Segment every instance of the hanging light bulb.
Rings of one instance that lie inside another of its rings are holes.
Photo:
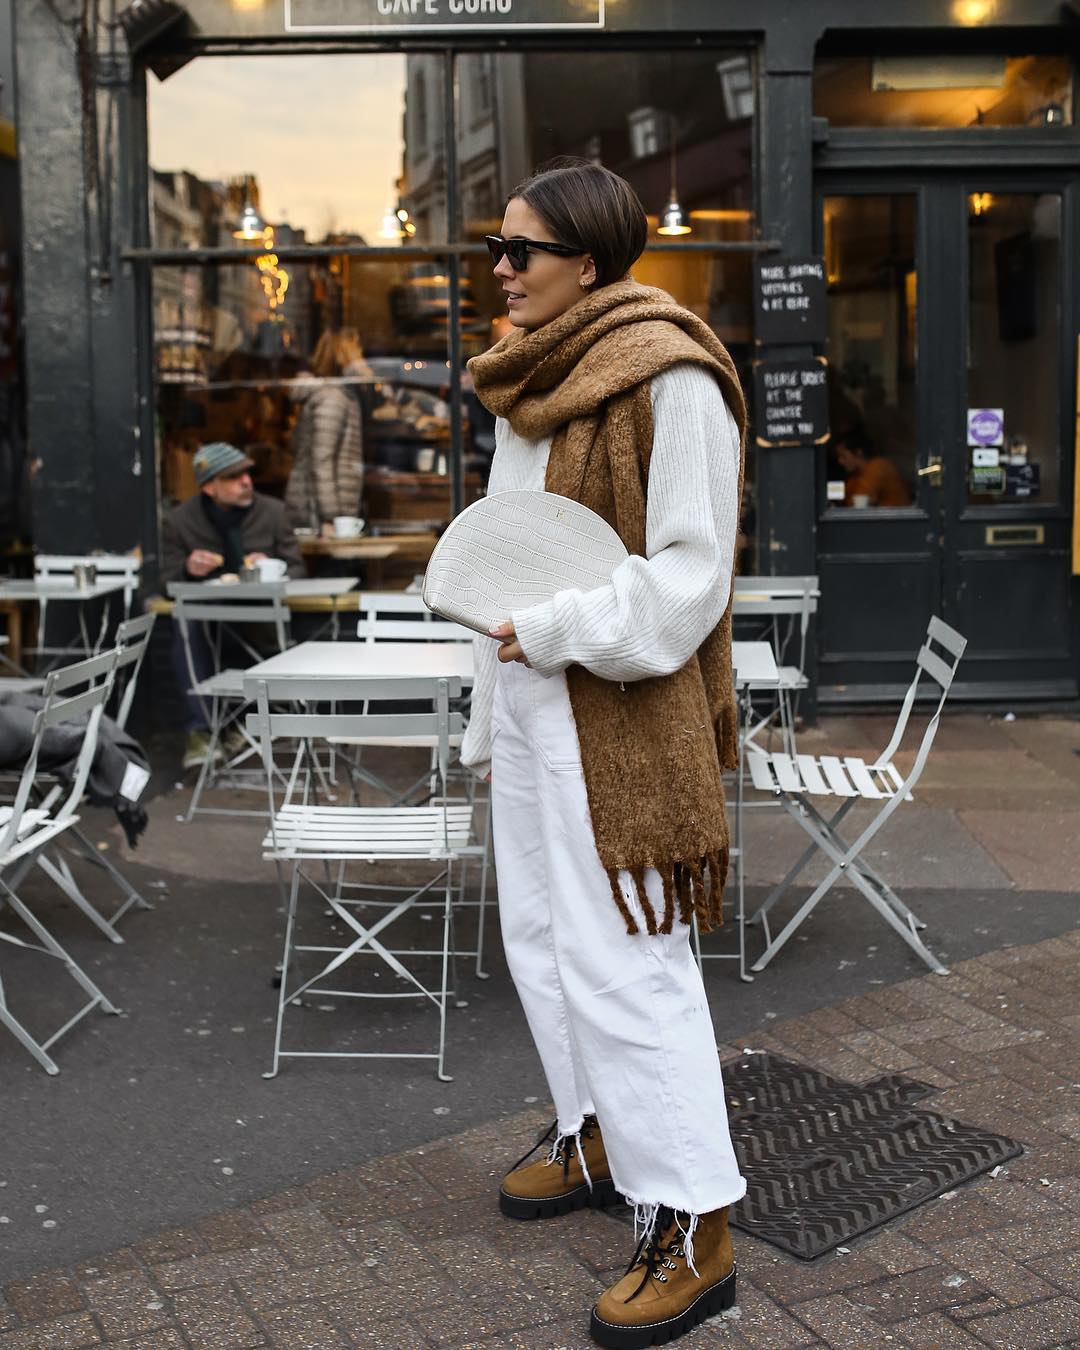
[[[405,228],[400,218],[400,213],[389,205],[383,215],[382,225],[378,237],[385,239],[395,239],[400,240],[406,233]]]
[[[678,236],[690,233],[692,228],[687,220],[686,215],[673,192],[671,199],[662,214],[662,222],[658,228],[657,233],[666,236]]]
[[[241,214],[238,228],[234,229],[233,238],[251,241],[262,241],[266,230],[265,223],[254,206],[250,201],[245,201]]]
[[[692,229],[687,215],[678,201],[676,177],[676,122],[673,114],[669,114],[670,129],[669,133],[671,164],[670,162],[671,180],[669,201],[663,213],[657,232],[663,236],[677,236],[689,234]]]

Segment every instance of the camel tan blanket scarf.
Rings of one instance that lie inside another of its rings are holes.
[[[720,922],[729,848],[721,770],[736,767],[737,729],[731,658],[731,597],[722,620],[684,667],[673,674],[620,685],[574,665],[565,672],[579,741],[595,845],[629,934],[639,931],[618,883],[620,869],[630,872],[649,933],[672,932],[676,903],[680,920],[688,924],[693,912],[705,932]],[[647,484],[653,437],[650,380],[678,363],[692,362],[712,372],[740,429],[739,493],[742,488],[745,404],[730,354],[705,324],[662,291],[627,280],[597,290],[550,323],[532,332],[516,330],[469,364],[477,394],[486,407],[529,440],[552,438],[545,487],[587,505],[612,524],[630,553],[645,556]],[[665,909],[659,920],[645,892],[644,872],[654,867],[663,879]]]

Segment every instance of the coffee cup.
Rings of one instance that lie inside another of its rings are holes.
[[[336,536],[340,538],[351,538],[358,537],[362,533],[365,523],[364,519],[354,516],[338,516],[333,518],[334,531]]]
[[[257,561],[258,574],[260,582],[273,582],[283,580],[287,572],[287,564],[283,559],[275,558],[262,558]]]
[[[434,470],[436,453],[433,448],[428,447],[419,449],[416,453],[415,465],[418,472],[429,473]]]
[[[869,495],[863,494],[854,494],[852,497],[852,506],[859,509],[864,509],[870,507],[870,499]]]

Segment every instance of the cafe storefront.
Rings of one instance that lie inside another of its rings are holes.
[[[85,74],[28,55],[69,41],[45,0],[27,0],[18,22],[21,121],[43,152],[22,151],[25,219],[51,194],[48,233],[25,250],[30,437],[38,449],[35,530],[42,547],[140,544],[152,567],[162,508],[194,491],[191,455],[206,440],[231,439],[252,453],[262,491],[284,492],[297,422],[308,397],[355,399],[362,413],[366,528],[405,541],[390,574],[400,584],[421,568],[445,521],[483,492],[493,447],[492,422],[471,393],[465,362],[501,335],[506,321],[481,237],[498,229],[507,193],[536,166],[564,153],[599,160],[633,182],[649,215],[649,244],[634,276],[665,289],[707,321],[732,352],[754,404],[739,556],[743,572],[821,576],[821,597],[811,654],[817,700],[830,704],[891,699],[906,682],[929,613],[938,613],[970,638],[958,697],[999,701],[1075,698],[1080,662],[1073,541],[1080,285],[1080,136],[1073,112],[1080,12],[1055,0],[916,0],[904,5],[673,0],[150,0],[119,6],[119,25],[97,34],[92,152],[68,155],[70,201],[56,204],[57,137],[77,135],[70,108],[85,109]],[[819,387],[813,405],[785,423],[766,416],[766,388],[781,388],[790,370]],[[356,335],[347,361],[326,366],[326,333]],[[69,338],[84,332],[92,360]]]

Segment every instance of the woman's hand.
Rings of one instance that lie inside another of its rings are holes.
[[[521,646],[517,640],[513,622],[507,621],[492,627],[488,630],[490,635],[501,643],[497,655],[500,662],[507,663],[516,661],[526,666],[530,665]]]

